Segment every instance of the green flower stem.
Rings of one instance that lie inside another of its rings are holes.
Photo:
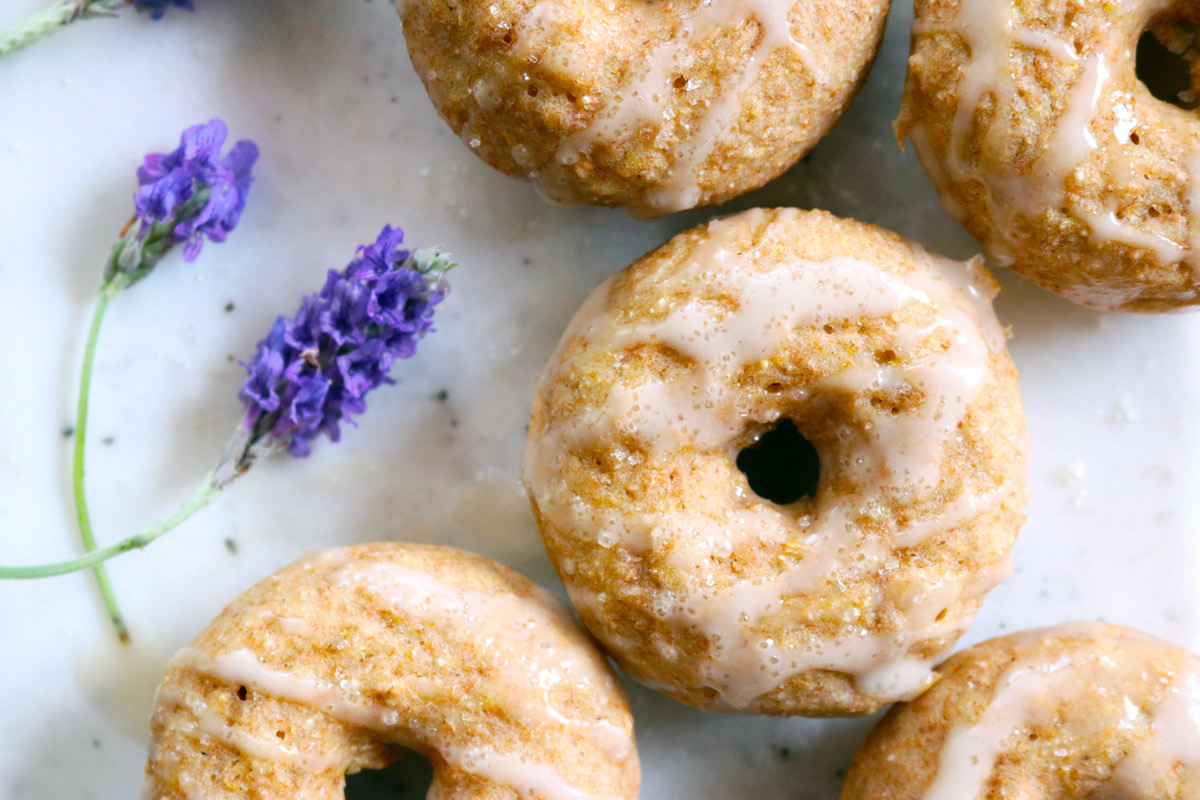
[[[22,23],[0,32],[0,56],[22,49],[67,24],[70,18],[71,6],[70,2],[62,2],[37,13]]]
[[[0,31],[0,57],[21,49],[58,30],[77,19],[111,14],[125,2],[125,0],[60,0],[53,5],[35,14],[23,22],[10,28]]]
[[[86,342],[77,403],[72,474],[73,491],[78,523],[85,550],[89,553],[97,549],[85,491],[85,460],[90,393],[95,354],[98,338],[103,319],[112,299],[130,283],[128,273],[118,272],[101,286],[100,295],[91,320]],[[102,599],[119,638],[123,642],[129,642],[129,633],[118,605],[106,568],[98,563],[93,570]]]
[[[210,473],[187,502],[171,515],[159,521],[143,527],[133,535],[112,545],[71,560],[49,564],[14,567],[0,566],[0,579],[33,579],[63,575],[94,567],[111,558],[131,550],[144,548],[158,538],[181,524],[197,512],[212,503],[221,493],[222,489],[214,480],[214,473]]]

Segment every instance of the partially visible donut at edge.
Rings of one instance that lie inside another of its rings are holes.
[[[342,799],[346,773],[383,768],[413,750],[429,758],[434,772],[429,797],[441,800],[636,800],[640,778],[631,717],[623,689],[603,655],[562,604],[529,580],[485,557],[446,547],[381,542],[314,552],[260,582],[227,607],[197,639],[174,657],[155,698],[144,800]]]
[[[1148,312],[1195,308],[1200,302],[1200,116],[1154,97],[1136,74],[1137,41],[1147,29],[1181,52],[1189,40],[1183,26],[1200,24],[1200,7],[1193,3],[1140,0],[1118,3],[1077,0],[917,0],[903,107],[895,128],[901,141],[908,138],[950,212],[981,242],[990,257],[1039,285],[1080,304],[1101,309]]]
[[[940,681],[912,703],[895,706],[875,728],[855,758],[841,796],[843,800],[1192,800],[1200,796],[1200,658],[1175,645],[1117,625],[1077,622],[992,639],[956,654],[938,668]]]
[[[555,201],[621,207],[640,217],[723,202],[758,187],[785,171],[817,143],[844,111],[869,71],[884,30],[889,0],[671,0],[616,0],[610,3],[576,0],[396,0],[412,61],[440,115],[479,157],[504,173],[533,180],[545,196]]]
[[[631,676],[691,705],[710,710],[822,716],[864,714],[925,688],[936,662],[970,624],[987,591],[1004,578],[1027,500],[1027,436],[1016,373],[990,302],[998,287],[978,262],[950,262],[880,228],[818,212],[755,209],[682,234],[598,287],[575,316],[542,376],[532,414],[523,475],[548,552],[583,621]],[[821,465],[815,494],[783,506],[758,497],[736,464],[738,453],[787,420],[815,447]]]

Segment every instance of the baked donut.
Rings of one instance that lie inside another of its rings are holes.
[[[557,201],[622,207],[642,217],[722,202],[759,186],[785,171],[816,144],[843,112],[867,74],[884,29],[889,0],[670,0],[616,0],[610,3],[579,0],[396,0],[413,63],[439,113],[476,154],[501,172],[533,180],[545,196]]]
[[[1015,372],[989,301],[998,287],[976,261],[962,264],[942,259],[888,231],[821,212],[755,209],[684,233],[600,286],[578,312],[541,378],[526,445],[524,479],[549,554],[584,622],[632,676],[698,708],[778,714],[860,715],[921,690],[932,677],[931,666],[968,626],[985,593],[1005,576],[1026,500],[1026,432]],[[821,465],[815,495],[782,506],[758,497],[736,465],[738,453],[787,420],[814,446]]]
[[[155,697],[145,799],[342,798],[345,773],[388,765],[408,748],[429,757],[435,773],[430,798],[457,800],[633,800],[638,794],[639,770],[630,715],[621,686],[591,640],[557,601],[525,578],[483,557],[447,548],[398,544],[375,544],[316,552],[259,583],[226,609],[192,645],[175,656]]]
[[[908,137],[948,210],[982,243],[989,256],[1036,283],[1078,303],[1101,309],[1158,312],[1196,305],[1200,300],[1200,128],[1195,113],[1156,99],[1136,76],[1134,50],[1147,27],[1165,37],[1176,21],[1200,22],[1200,5],[1162,0],[1132,0],[1118,4],[1077,0],[916,0],[911,53],[902,111],[896,127],[901,142]]]
[[[855,759],[842,792],[842,800],[1193,800],[1200,796],[1200,658],[1173,645],[1118,626],[1089,623],[1076,623],[994,639],[956,654],[938,669],[940,680],[913,703],[894,707],[873,731]]]

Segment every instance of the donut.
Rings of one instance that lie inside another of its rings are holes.
[[[937,257],[893,233],[821,212],[755,209],[682,234],[598,287],[575,316],[541,377],[526,443],[523,477],[547,550],[583,621],[631,676],[684,702],[707,710],[820,716],[864,714],[921,690],[932,677],[931,666],[967,627],[987,590],[1004,578],[1026,500],[1026,431],[1015,371],[989,300],[998,288],[977,261],[962,264]],[[759,497],[737,465],[739,454],[789,426],[812,446],[819,461],[815,493],[783,504]]]
[[[533,180],[543,194],[554,201],[620,207],[641,217],[723,202],[777,177],[812,148],[841,115],[866,76],[882,36],[889,0],[670,0],[619,0],[603,4],[585,0],[397,0],[411,59],[439,114],[475,153],[501,172]]]
[[[938,669],[940,680],[914,702],[894,707],[870,734],[847,775],[841,800],[1134,800],[1190,800],[1200,796],[1200,658],[1169,643],[1118,626],[1093,623],[1074,623],[993,639],[957,654]]]
[[[449,800],[634,800],[638,794],[639,769],[627,699],[605,659],[563,606],[525,578],[481,556],[447,548],[387,543],[319,551],[262,581],[235,601],[188,647],[175,656],[155,697],[145,796],[148,800],[247,798],[342,798],[345,773],[386,766],[411,750],[428,757],[435,772],[429,798]]]
[[[1183,2],[1132,0],[1118,4],[1077,0],[916,0],[911,52],[902,110],[895,128],[901,144],[907,137],[947,208],[980,241],[989,256],[1037,284],[1078,303],[1099,309],[1157,312],[1196,306],[1200,299],[1200,128],[1196,114],[1155,98],[1136,76],[1134,52],[1146,27],[1165,37],[1177,22],[1200,23],[1200,6]]]

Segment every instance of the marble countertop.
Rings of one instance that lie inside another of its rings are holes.
[[[262,148],[258,182],[239,231],[191,266],[174,256],[148,281],[117,298],[101,342],[95,381],[89,483],[99,537],[109,542],[174,508],[209,469],[239,417],[240,367],[277,314],[287,312],[387,222],[404,226],[414,244],[444,243],[462,261],[435,333],[395,373],[400,385],[379,391],[361,426],[304,461],[280,458],[262,465],[211,507],[152,547],[111,562],[112,577],[132,627],[133,645],[116,644],[88,574],[0,586],[0,796],[17,800],[139,797],[151,698],[169,658],[241,590],[310,549],[380,539],[446,543],[486,553],[562,593],[541,547],[517,474],[534,382],[569,316],[597,282],[676,233],[716,214],[763,204],[817,207],[883,225],[959,259],[977,246],[943,210],[913,156],[897,150],[891,128],[902,90],[911,8],[896,6],[871,80],[841,123],[811,156],[773,184],[725,207],[641,222],[604,209],[556,207],[475,159],[436,116],[408,62],[395,12],[386,1],[197,0],[197,14],[171,13],[158,24],[136,15],[83,23],[0,63],[0,369],[7,386],[0,412],[0,563],[58,560],[77,553],[68,477],[74,384],[84,331],[105,254],[129,214],[134,170],[145,152],[172,148],[182,128],[218,115]],[[1200,509],[1195,501],[1200,480],[1200,316],[1116,316],[1075,307],[999,269],[998,314],[1011,327],[1033,441],[1033,498],[1010,580],[992,593],[965,643],[1013,630],[1078,618],[1125,623],[1200,650]],[[646,800],[831,800],[872,719],[825,721],[706,715],[633,685]],[[350,797],[418,797],[420,777],[402,767]],[[44,0],[8,0],[0,11],[2,27],[42,7]],[[397,795],[379,790],[399,781],[409,788]]]

